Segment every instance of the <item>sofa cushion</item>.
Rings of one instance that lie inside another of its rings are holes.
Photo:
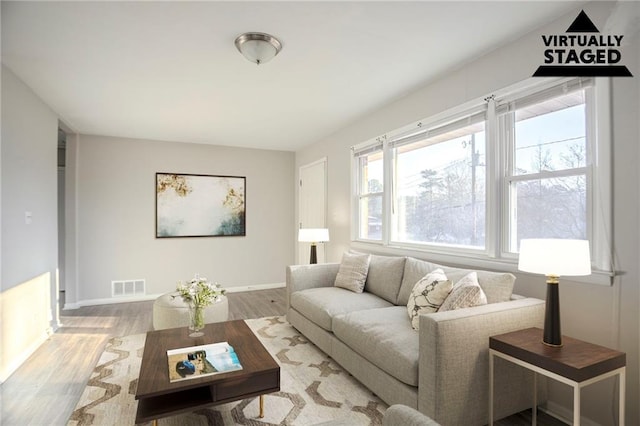
[[[403,275],[401,287],[398,296],[396,304],[406,306],[408,302],[411,292],[416,283],[430,272],[442,267],[436,264],[408,257],[405,262],[405,267]]]
[[[333,324],[333,331],[335,336],[361,356],[400,381],[411,386],[418,386],[419,335],[412,328],[404,306],[391,306],[393,307],[355,311],[334,317]]]
[[[322,287],[294,292],[291,296],[290,302],[291,306],[305,317],[324,329],[328,331],[332,331],[332,319],[334,316],[358,310],[379,308],[393,306],[392,304],[370,293],[355,293],[345,289],[336,287]]]
[[[516,277],[510,273],[494,272],[481,270],[477,270],[478,281],[487,298],[487,303],[493,303],[509,301],[511,298]],[[452,282],[457,282],[473,270],[465,269],[446,267],[442,268]]]
[[[448,280],[442,269],[436,269],[418,281],[412,290],[407,306],[408,315],[411,320],[412,328],[418,331],[419,327],[419,314],[436,313],[451,291],[453,286],[452,282]]]
[[[450,280],[455,283],[474,270],[459,268],[449,267],[413,258],[406,258],[405,267],[402,283],[396,304],[399,305],[406,305],[414,285],[424,276],[428,273],[438,268],[442,268],[445,273]],[[512,295],[515,280],[515,276],[509,273],[494,272],[481,270],[477,270],[478,281],[487,298],[487,303],[496,303],[510,300]]]
[[[452,290],[438,310],[438,312],[443,311],[460,309],[462,308],[478,306],[487,304],[487,299],[485,294],[478,282],[477,275],[475,271],[468,274],[460,280],[454,285]]]
[[[362,293],[365,286],[365,282],[367,278],[370,261],[370,254],[344,253],[342,259],[334,284],[337,287],[344,288],[356,293]]]
[[[369,266],[369,270],[365,286],[365,291],[372,293],[390,302],[395,304],[402,281],[406,257],[382,256],[372,255]]]

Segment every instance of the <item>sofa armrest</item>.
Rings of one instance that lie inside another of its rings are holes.
[[[290,300],[291,294],[297,291],[313,288],[324,287],[333,287],[340,265],[339,263],[325,263],[323,264],[297,265],[288,266],[286,270],[286,288],[287,310],[290,308]]]
[[[483,425],[488,423],[489,364],[488,349],[489,337],[529,327],[542,327],[546,302],[532,297],[510,301],[420,316],[419,339],[420,343],[419,366],[419,410],[441,424]],[[494,404],[497,419],[530,407],[532,396],[532,376],[526,370],[499,359],[500,364],[496,363]]]

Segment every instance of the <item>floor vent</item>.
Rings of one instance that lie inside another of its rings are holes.
[[[145,280],[143,279],[137,279],[135,280],[128,280],[112,281],[112,297],[125,297],[142,295],[146,295]]]

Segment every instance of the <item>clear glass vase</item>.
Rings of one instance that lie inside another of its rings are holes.
[[[200,337],[204,335],[204,332],[200,331],[205,327],[204,314],[204,307],[200,305],[192,303],[189,303],[189,314],[190,316],[189,329],[193,332],[188,335],[191,337]]]

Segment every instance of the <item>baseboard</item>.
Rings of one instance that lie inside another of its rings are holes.
[[[34,352],[52,335],[54,331],[50,328],[49,328],[14,360],[13,362],[9,363],[5,371],[0,371],[0,385],[4,383]]]
[[[567,424],[572,424],[573,420],[573,413],[572,409],[560,405],[551,401],[546,401],[546,408],[539,407],[540,410],[553,417]],[[590,419],[581,416],[581,425],[586,426],[601,426],[600,424]]]
[[[111,298],[93,299],[85,300],[74,303],[65,303],[63,310],[72,310],[80,308],[80,307],[113,304],[146,301],[154,300],[162,294],[154,294],[152,295],[135,296],[123,297]]]
[[[228,293],[232,293],[250,291],[266,290],[269,289],[282,288],[286,286],[286,283],[282,282],[283,283],[276,283],[264,284],[244,286],[232,287],[226,289]]]
[[[72,310],[80,308],[80,307],[133,302],[147,301],[154,300],[162,294],[154,294],[152,295],[136,296],[112,298],[92,299],[80,301],[73,303],[65,303],[63,310]],[[237,286],[226,288],[227,292],[230,293],[265,290],[269,289],[282,288],[286,286],[286,283],[282,282],[283,283],[272,283],[243,286]]]

